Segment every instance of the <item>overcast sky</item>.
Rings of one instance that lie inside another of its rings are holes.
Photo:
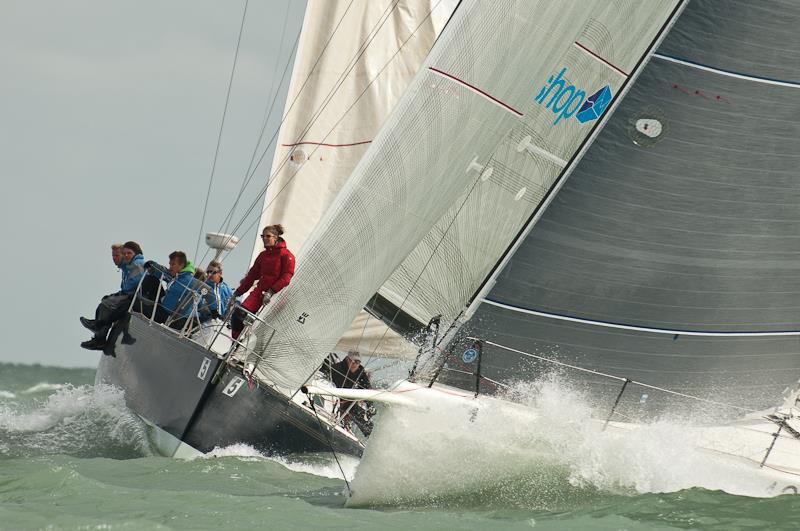
[[[194,252],[245,1],[183,0],[71,0],[1,0],[0,7],[0,166],[3,188],[0,198],[4,303],[0,315],[0,361],[69,366],[96,366],[98,354],[78,347],[90,334],[77,322],[80,315],[92,316],[102,295],[118,290],[120,274],[111,262],[109,246],[114,241],[137,240],[148,258],[164,262],[173,249]],[[239,191],[263,122],[275,70],[279,78],[302,22],[305,0],[250,0],[204,231],[216,231]],[[235,286],[246,270],[255,237],[252,229],[225,263],[226,280]],[[272,157],[269,153],[245,195],[249,202],[266,180]],[[285,85],[266,133],[272,136],[284,107]],[[287,10],[288,17],[282,55],[278,56]]]

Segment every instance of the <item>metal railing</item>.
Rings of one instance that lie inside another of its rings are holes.
[[[245,364],[255,359],[255,367],[264,359],[264,355],[248,347],[247,341],[255,325],[267,331],[266,341],[258,341],[264,347],[268,346],[277,331],[257,315],[231,300],[224,315],[216,319],[211,314],[201,313],[202,305],[208,294],[204,289],[211,289],[208,285],[196,286],[184,286],[184,292],[178,305],[175,310],[170,311],[164,307],[161,301],[165,281],[171,279],[168,272],[159,266],[145,272],[138,284],[129,307],[129,313],[138,313],[147,318],[151,326],[158,325],[164,330],[191,341],[209,351],[213,352],[212,348],[221,336],[232,344],[225,354],[214,352],[219,357],[228,360],[235,351],[245,353]],[[227,331],[234,311],[241,313],[245,326],[236,339]],[[141,287],[148,275],[157,279],[158,283],[154,300],[144,298]],[[215,320],[216,329],[211,340],[206,342],[201,341],[197,334],[205,324]],[[189,312],[185,315],[185,310],[190,304]]]

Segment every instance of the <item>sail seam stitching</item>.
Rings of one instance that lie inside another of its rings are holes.
[[[613,70],[622,75],[626,77],[630,77],[630,74],[626,72],[590,49],[581,44],[577,41],[575,41],[574,44],[583,51],[592,57],[609,67]]]
[[[500,106],[506,110],[509,111],[519,117],[525,116],[520,112],[509,105],[476,87],[452,75],[433,67],[427,67],[433,72],[444,78],[452,80],[460,84],[472,92],[477,94]]]
[[[372,142],[372,140],[367,140],[363,141],[350,143],[338,144],[320,142],[308,141],[300,141],[295,143],[287,144],[281,144],[282,147],[295,147],[301,145],[312,145],[330,147],[348,147],[361,145],[368,144]]]

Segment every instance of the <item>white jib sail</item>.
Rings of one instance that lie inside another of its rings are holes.
[[[257,234],[268,224],[281,223],[286,229],[286,240],[291,249],[298,251],[355,167],[414,76],[452,13],[458,0],[357,0],[350,2],[335,0],[309,0],[284,112],[284,122],[279,134],[271,171],[272,176],[267,192]],[[357,349],[372,350],[380,340],[385,353],[405,348],[407,343],[379,321],[361,311],[337,348],[342,350]],[[252,259],[263,250],[261,240],[256,236]]]
[[[629,26],[622,2],[609,2],[592,13],[581,26],[566,34],[575,42],[566,42],[561,67],[553,71],[553,78],[540,79],[541,95],[534,99],[539,117],[509,131],[489,160],[475,161],[482,166],[480,183],[459,198],[379,290],[382,296],[422,323],[439,314],[445,327],[463,311],[470,299],[556,182],[570,172],[581,155],[581,149],[597,120],[580,121],[581,108],[567,99],[580,100],[579,92],[585,92],[582,106],[605,85],[610,91],[609,109],[620,100],[616,97],[643,68],[643,59],[665,33],[659,31],[675,19],[679,11],[674,9],[679,2],[643,3],[635,5],[630,12],[634,25]],[[587,74],[591,69],[601,76],[592,78],[591,73],[581,85],[574,78],[577,72]],[[563,94],[551,102],[554,92],[561,89]],[[565,108],[561,113],[551,112],[559,107]],[[576,116],[561,117],[574,111]]]
[[[350,2],[335,0],[309,0],[287,98],[283,124],[280,130],[258,234],[266,224],[282,223],[287,230],[286,239],[293,249],[299,250],[361,158],[417,71],[453,10],[456,0],[357,0]],[[253,260],[263,249],[262,242],[256,241],[253,252]]]
[[[521,198],[559,172],[544,165],[568,159],[593,129],[587,123],[598,120],[625,79],[625,66],[612,64],[590,46],[612,46],[636,63],[680,2],[669,0],[640,4],[600,1],[545,2],[504,0],[490,3],[465,0],[456,11],[413,82],[304,246],[293,281],[263,313],[263,317],[277,330],[258,369],[261,376],[281,387],[296,389],[313,373],[365,303],[459,199],[473,189],[490,181],[492,161],[500,158],[516,170],[507,176],[507,185],[491,191],[483,208],[496,209],[496,198],[505,194]],[[495,212],[499,223],[490,230],[502,233],[504,223],[518,223],[519,213]],[[577,41],[593,21],[601,21],[592,43]]]

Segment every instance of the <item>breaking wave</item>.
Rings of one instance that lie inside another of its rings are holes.
[[[200,459],[209,459],[231,457],[235,457],[245,461],[265,460],[274,462],[291,471],[311,474],[316,476],[334,479],[342,479],[342,469],[348,481],[353,478],[359,460],[349,455],[337,455],[335,459],[330,453],[311,453],[288,456],[268,456],[249,445],[240,443],[224,447],[217,447],[207,453],[196,457]]]
[[[415,401],[412,407],[383,408],[353,481],[353,495],[349,505],[441,504],[474,506],[500,504],[539,509],[600,495],[629,495],[654,492],[671,492],[696,487],[752,496],[775,496],[775,477],[759,469],[757,460],[722,458],[708,451],[709,430],[676,421],[663,421],[627,429],[617,426],[604,430],[585,395],[553,379],[514,387],[514,403],[481,396],[476,400],[453,397],[441,392],[404,393]],[[769,441],[768,436],[755,442],[753,454],[761,456]],[[713,435],[722,441],[731,434],[724,433]]]
[[[0,456],[4,458],[29,457],[59,454],[87,457],[129,458],[152,454],[147,439],[144,426],[138,418],[126,408],[122,392],[110,386],[99,386],[39,383],[19,393],[31,394],[56,391],[45,399],[39,399],[29,403],[5,402],[0,405]]]
[[[20,394],[34,394],[57,391],[65,388],[69,384],[55,384],[47,382],[41,382],[30,387],[24,390],[20,391]]]

